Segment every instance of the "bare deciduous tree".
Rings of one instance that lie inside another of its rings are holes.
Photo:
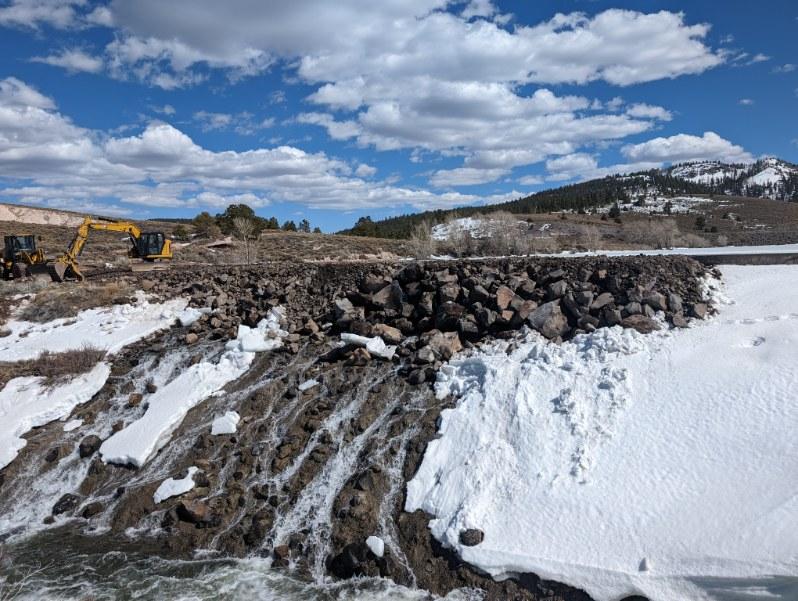
[[[579,234],[583,245],[590,251],[597,251],[601,245],[601,235],[600,231],[596,226],[590,225],[585,225],[580,228]]]
[[[245,242],[246,263],[250,265],[250,245],[255,229],[255,223],[250,219],[242,217],[237,217],[233,219],[233,224],[237,237]]]
[[[432,228],[429,222],[425,220],[415,226],[410,234],[409,243],[411,251],[416,259],[428,259],[435,251],[435,241],[432,236]]]

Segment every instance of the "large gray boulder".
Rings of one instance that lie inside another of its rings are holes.
[[[560,302],[557,300],[543,304],[532,312],[527,319],[530,326],[547,338],[552,339],[563,336],[570,330],[566,316],[562,312],[560,308]]]

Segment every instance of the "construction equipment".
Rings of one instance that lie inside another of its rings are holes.
[[[33,276],[47,273],[46,258],[43,250],[36,247],[36,240],[34,235],[13,235],[4,237],[4,248],[2,260],[2,277],[7,280]]]
[[[127,233],[131,243],[131,247],[128,252],[128,257],[137,258],[147,262],[172,259],[171,240],[167,239],[163,232],[143,232],[134,224],[129,222],[98,220],[87,216],[79,227],[77,232],[67,251],[55,259],[49,266],[50,275],[54,281],[62,282],[66,279],[84,280],[84,276],[79,268],[78,259],[84,249],[90,230],[100,230]]]

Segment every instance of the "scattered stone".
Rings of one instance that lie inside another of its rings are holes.
[[[660,329],[660,325],[654,319],[641,315],[632,315],[621,320],[621,325],[627,328],[631,328],[643,334],[647,334]]]
[[[400,344],[403,338],[402,334],[399,329],[385,324],[380,323],[375,325],[372,329],[372,334],[381,337],[385,343],[395,345]]]
[[[478,529],[468,529],[460,532],[459,537],[460,543],[465,546],[470,546],[468,547],[479,545],[484,539],[484,532]]]
[[[97,501],[90,503],[84,507],[81,513],[83,518],[88,519],[102,512],[103,510],[103,506],[101,502]]]
[[[79,445],[79,456],[82,458],[86,458],[91,456],[98,451],[103,441],[96,435],[89,435],[82,440]]]
[[[509,287],[505,286],[500,286],[496,292],[496,305],[500,312],[501,311],[506,310],[509,306],[515,294]]]
[[[74,510],[77,506],[80,500],[78,496],[70,493],[66,493],[60,497],[53,507],[52,511],[52,515],[59,515]]]
[[[690,316],[700,319],[705,319],[707,315],[708,311],[707,304],[703,303],[693,303],[690,308]]]
[[[590,310],[599,310],[603,308],[607,305],[614,302],[614,295],[608,292],[605,292],[600,294],[594,299],[590,305]]]

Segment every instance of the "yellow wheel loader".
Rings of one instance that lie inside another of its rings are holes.
[[[47,274],[46,258],[43,250],[36,247],[36,239],[34,235],[13,235],[4,237],[4,248],[1,267],[2,277],[7,280]]]
[[[54,281],[62,282],[67,279],[83,280],[84,276],[79,268],[78,259],[84,249],[90,230],[100,230],[127,233],[131,243],[131,247],[128,252],[128,257],[141,259],[147,262],[172,259],[171,240],[167,239],[163,232],[142,232],[134,223],[119,221],[105,221],[86,217],[79,227],[75,237],[65,253],[56,258],[49,266],[50,275]]]

